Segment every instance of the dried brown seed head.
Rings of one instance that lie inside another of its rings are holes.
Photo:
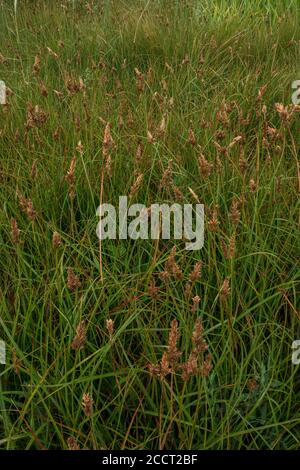
[[[138,191],[141,185],[143,179],[143,175],[141,172],[137,177],[132,186],[130,190],[129,197],[130,200]]]
[[[213,164],[206,160],[205,156],[201,153],[198,158],[199,165],[201,173],[204,178],[206,178],[210,176],[213,168]]]
[[[235,198],[233,198],[231,203],[230,212],[230,218],[233,225],[236,226],[238,225],[240,221],[240,217],[239,204],[238,200]]]
[[[173,247],[169,256],[166,261],[165,266],[165,271],[174,276],[176,279],[181,280],[182,280],[183,276],[183,274],[181,270],[175,261],[176,250],[176,246],[173,246]]]
[[[112,319],[107,319],[106,322],[106,328],[110,337],[111,338],[114,331],[114,323]]]
[[[166,357],[167,357],[168,362],[174,371],[178,363],[178,361],[182,353],[177,349],[177,343],[179,339],[178,324],[176,319],[174,319],[171,323],[171,327],[169,335],[167,353]]]
[[[80,321],[76,328],[76,334],[71,344],[71,348],[74,350],[82,349],[81,348],[85,346],[86,340],[86,325],[84,320],[83,320],[81,321]]]
[[[267,85],[265,85],[261,87],[258,92],[257,101],[260,102],[262,101],[263,97],[264,96],[267,89]]]
[[[83,396],[82,401],[82,405],[84,413],[87,417],[91,417],[93,413],[93,404],[94,402],[92,398],[89,393],[84,393]]]
[[[203,337],[203,330],[202,323],[200,318],[197,318],[195,322],[194,329],[192,337],[193,349],[193,353],[195,354],[199,354],[205,351],[208,347]]]
[[[230,293],[230,282],[228,278],[225,278],[222,285],[220,290],[220,294],[222,298],[222,299],[226,300]]]
[[[47,97],[48,96],[48,92],[45,84],[42,80],[39,83],[39,87],[40,93],[43,97]]]
[[[197,312],[199,308],[199,304],[201,299],[200,300],[200,296],[196,295],[192,300],[193,304],[192,303],[191,311],[193,314],[197,313]]]
[[[11,233],[13,244],[18,245],[16,244],[20,244],[20,230],[18,227],[17,221],[13,218],[11,220]]]
[[[192,292],[192,284],[190,282],[186,282],[184,289],[184,293],[185,299],[187,299],[188,300]]]
[[[156,286],[155,282],[155,279],[153,278],[151,278],[148,288],[148,293],[151,298],[155,300],[158,299],[159,295],[158,297],[159,288]]]
[[[18,191],[17,190],[17,195],[21,209],[28,217],[31,221],[34,221],[35,220],[37,215],[35,209],[33,208],[33,204],[31,200],[31,199],[28,198],[28,199],[21,195],[22,194]]]
[[[201,275],[201,274],[203,263],[202,261],[198,261],[194,266],[193,271],[191,272],[189,276],[189,280],[192,282],[195,282],[200,279]]]
[[[68,449],[72,451],[76,451],[81,449],[80,448],[76,441],[77,440],[73,437],[69,437],[67,440]]]
[[[249,186],[251,192],[256,192],[257,188],[257,183],[253,180],[255,179],[250,179]]]
[[[208,229],[212,232],[217,232],[219,227],[218,212],[218,208],[219,207],[215,206],[212,211],[211,214],[211,218],[208,222]]]
[[[153,144],[155,141],[154,137],[150,131],[148,129],[147,134],[147,139],[150,144]]]
[[[257,380],[254,378],[252,378],[247,381],[247,386],[250,392],[255,392],[253,391],[257,390],[258,386]]]
[[[40,70],[40,66],[41,60],[40,55],[36,55],[34,61],[33,69],[33,73],[36,75],[38,74]]]
[[[192,128],[189,128],[188,133],[188,143],[192,145],[192,146],[196,146],[197,140],[196,142],[196,138],[194,132]]]
[[[77,160],[76,156],[74,156],[71,161],[70,164],[69,170],[68,170],[66,175],[65,176],[65,181],[68,183],[69,187],[69,195],[71,199],[74,199],[75,195],[75,181],[76,183],[75,175],[75,171]]]
[[[212,356],[209,354],[208,354],[205,359],[203,364],[200,370],[200,374],[206,377],[208,376],[212,368]]]
[[[187,381],[193,376],[197,375],[199,372],[198,361],[198,357],[192,353],[191,353],[187,361],[187,362],[182,365],[182,378],[185,382]]]

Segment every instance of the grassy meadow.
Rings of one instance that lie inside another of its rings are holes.
[[[6,343],[6,364],[0,365],[0,449],[129,449],[133,450],[204,449],[298,449],[300,444],[300,368],[292,363],[292,342],[300,337],[299,280],[300,107],[292,104],[292,82],[300,78],[300,17],[298,0],[228,0],[86,0],[16,1],[0,0],[0,78],[7,86],[7,102],[0,107],[0,339]],[[202,250],[187,251],[183,240],[98,240],[96,210],[101,201],[117,205],[119,196],[127,194],[131,203],[205,204],[205,241]]]

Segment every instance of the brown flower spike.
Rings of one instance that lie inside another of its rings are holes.
[[[74,291],[81,287],[81,283],[79,277],[75,275],[74,271],[72,268],[68,268],[67,281],[67,287],[72,291]]]
[[[92,398],[89,393],[84,393],[83,396],[82,401],[82,405],[84,413],[87,417],[91,417],[93,413],[93,404],[94,402]]]

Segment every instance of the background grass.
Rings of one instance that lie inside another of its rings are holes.
[[[299,113],[285,126],[275,108],[275,102],[291,104],[291,83],[300,77],[299,62],[300,34],[298,1],[134,1],[29,1],[18,2],[16,11],[11,1],[0,1],[0,77],[12,92],[7,105],[0,108],[0,236],[1,250],[0,331],[7,348],[7,364],[0,369],[0,446],[6,449],[67,448],[67,438],[74,437],[81,449],[298,449],[300,441],[300,368],[291,363],[291,342],[299,337],[299,175],[297,171],[299,143]],[[159,277],[174,241],[128,240],[103,242],[103,284],[100,279],[99,252],[95,213],[99,203],[104,126],[109,120],[115,145],[111,152],[113,177],[104,180],[104,200],[117,205],[119,195],[128,194],[138,172],[145,176],[133,201],[149,205],[155,202],[180,202],[169,188],[159,185],[170,158],[173,162],[173,182],[181,190],[184,202],[195,203],[189,187],[206,206],[205,245],[201,251],[186,252],[183,242],[177,242],[177,260],[185,278],[164,284]],[[199,311],[213,364],[209,377],[197,376],[184,383],[179,373],[162,379],[150,375],[146,364],[158,362],[165,350],[171,321],[176,317],[181,335],[179,345],[185,361],[189,355],[196,314],[191,312],[192,297],[200,295]],[[29,102],[40,107],[48,116],[44,126],[26,131],[26,111]],[[217,171],[216,131],[224,130],[223,147],[241,134],[244,140],[220,157],[222,169]],[[189,129],[193,129],[197,143],[213,167],[210,177],[204,178],[198,163],[199,148],[188,143]],[[74,352],[70,346],[80,319],[87,323],[87,341],[83,349]],[[184,295],[185,284],[197,260],[204,261],[201,278],[193,285],[190,297]],[[66,174],[73,156],[77,156],[74,202],[69,199]],[[31,199],[38,216],[33,223],[20,209],[17,192]],[[73,293],[67,287],[67,269],[71,266],[83,285]],[[222,242],[236,234],[235,256],[229,260],[224,257]],[[93,417],[85,417],[81,405],[83,393],[90,393],[94,401]],[[219,123],[217,114],[224,102],[233,104],[227,127]],[[71,96],[66,87],[67,77],[83,81],[85,89]],[[147,130],[155,135],[164,115],[167,125],[165,133],[152,144],[147,141]],[[229,217],[233,198],[239,200],[240,222],[236,228]],[[266,125],[277,129],[280,136],[267,147],[263,141]],[[16,218],[22,244],[13,244],[10,219]],[[210,231],[211,211],[218,205],[218,231]],[[149,297],[148,285],[152,277],[159,288],[159,299]],[[219,292],[225,278],[229,279],[231,292],[223,302]],[[137,93],[135,67],[145,76],[143,92]],[[56,249],[51,245],[54,230],[60,233],[63,243]],[[114,322],[114,332],[110,341],[105,324],[110,317]],[[145,147],[139,163],[135,157],[139,142]],[[257,101],[258,90],[267,85],[262,104]],[[40,71],[34,74],[33,65],[37,54],[40,58]],[[240,165],[241,151],[248,165],[244,172]],[[41,80],[47,89],[47,96],[41,95]],[[256,191],[250,191],[250,179],[256,183]],[[83,146],[82,154],[75,149],[80,140]]]

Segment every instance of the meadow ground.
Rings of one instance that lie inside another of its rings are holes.
[[[14,2],[0,2],[0,78],[7,85],[7,103],[0,106],[0,339],[6,343],[6,364],[0,366],[0,447],[4,449],[298,449],[300,441],[300,369],[292,363],[292,342],[300,338],[299,289],[299,109],[292,105],[292,82],[300,78],[300,29],[298,1],[189,0],[125,1],[32,1]],[[117,205],[119,195],[129,195],[133,203],[203,203],[205,207],[205,244],[200,251],[186,251],[183,240],[106,240],[99,246],[96,211],[101,200]]]

